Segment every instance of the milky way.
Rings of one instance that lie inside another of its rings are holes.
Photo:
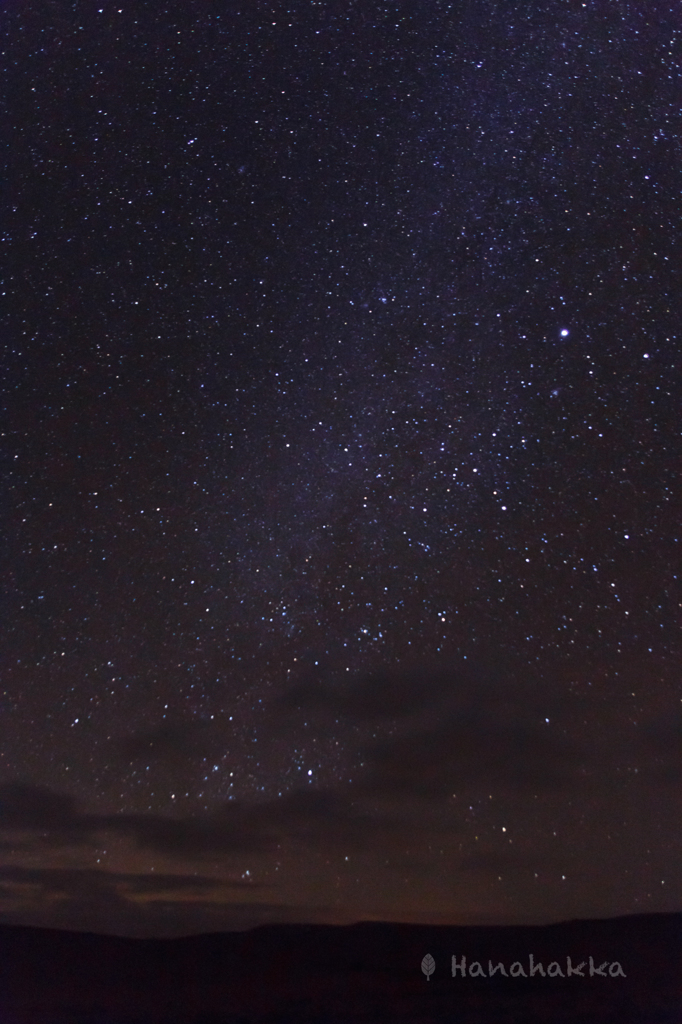
[[[10,157],[3,209],[7,302],[3,437],[5,510],[0,806],[4,806],[2,918],[136,932],[247,926],[262,920],[538,920],[678,908],[679,843],[668,823],[679,813],[679,493],[675,486],[679,444],[679,25],[666,5],[544,4],[540,11],[479,1],[467,4],[251,4],[228,9],[194,4],[10,5],[4,15]]]

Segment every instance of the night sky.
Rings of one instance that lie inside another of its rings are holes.
[[[0,717],[0,921],[149,936],[247,928],[273,922],[531,923],[682,909],[682,695],[679,634],[681,199],[682,17],[670,2],[545,0],[206,2],[8,0],[2,7],[3,139],[2,575]]]

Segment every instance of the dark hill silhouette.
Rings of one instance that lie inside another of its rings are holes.
[[[17,926],[0,926],[0,1019],[3,1024],[242,1024],[345,1024],[352,1021],[471,1024],[682,1024],[682,914],[653,914],[594,921],[574,921],[545,926],[461,927],[363,923],[347,926],[293,925],[262,926],[246,932],[219,933],[176,939],[136,939]],[[489,961],[503,963],[508,973],[516,960],[529,972],[529,954],[546,969],[555,960],[566,974],[567,956],[574,967],[585,960],[584,977],[471,977],[451,976],[452,955],[468,969],[477,960],[487,975]],[[625,976],[589,976],[589,956],[596,966],[619,963]],[[420,966],[427,952],[434,958],[435,970],[427,977]]]

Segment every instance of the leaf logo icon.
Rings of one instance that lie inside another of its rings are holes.
[[[422,972],[426,975],[428,981],[430,980],[430,976],[435,970],[435,962],[434,958],[430,954],[426,954],[423,959],[421,965]]]

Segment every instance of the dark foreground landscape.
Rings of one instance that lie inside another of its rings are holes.
[[[451,1024],[522,1024],[570,1022],[574,1024],[680,1024],[682,1020],[682,914],[652,914],[597,921],[574,921],[543,927],[442,927],[365,923],[342,927],[293,925],[264,926],[248,931],[169,939],[143,940],[15,926],[0,926],[0,1019],[3,1024],[167,1024],[233,1024],[373,1021],[444,1022]],[[544,968],[530,976],[530,957]],[[490,961],[506,970],[489,977]],[[590,977],[590,956],[594,967],[604,972]],[[569,965],[583,974],[566,975]],[[453,954],[459,971],[452,976]]]

